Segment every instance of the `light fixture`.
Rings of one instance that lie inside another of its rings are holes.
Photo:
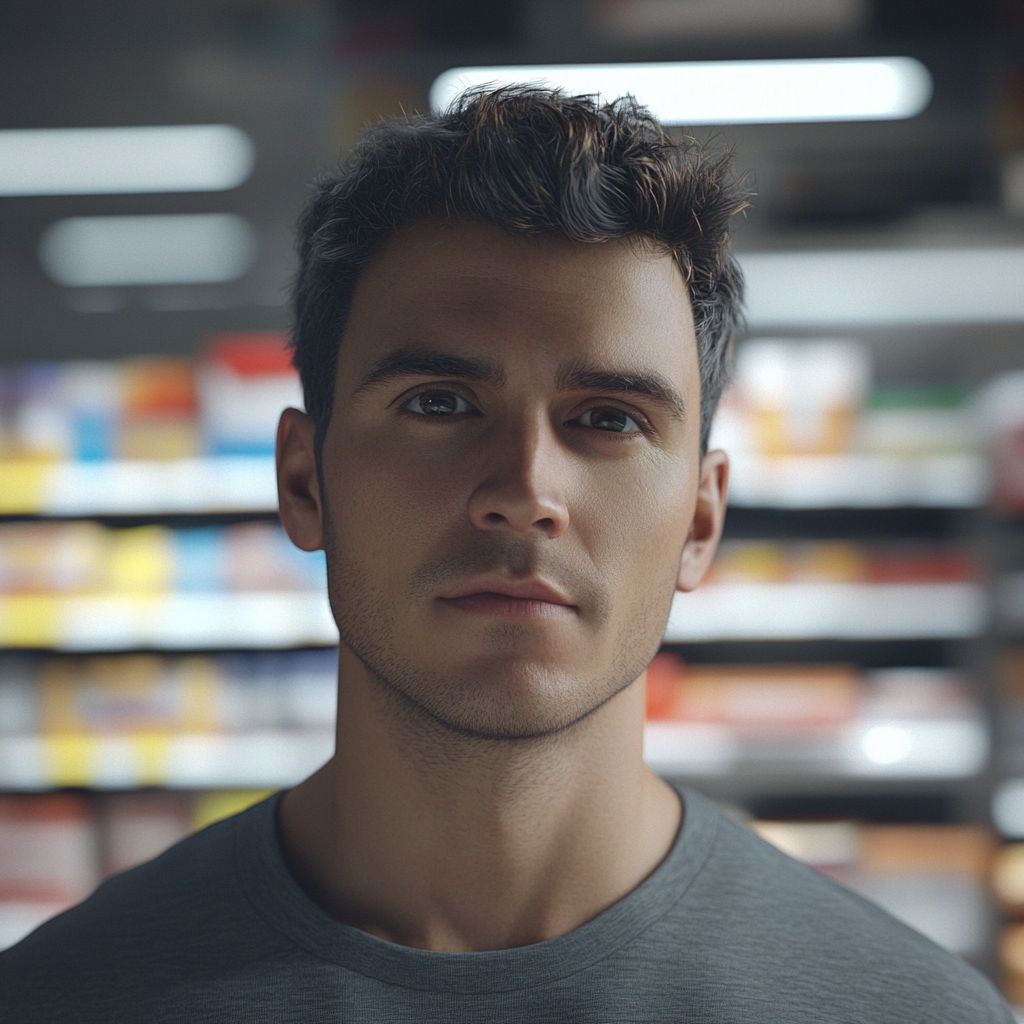
[[[912,741],[906,729],[892,725],[878,725],[867,730],[863,735],[861,742],[864,755],[871,762],[881,765],[890,765],[905,759],[911,751]]]
[[[924,110],[932,95],[932,79],[923,63],[910,57],[863,58],[528,66],[462,67],[443,72],[432,85],[429,99],[435,112],[444,110],[468,87],[533,83],[560,88],[571,94],[600,94],[606,101],[631,93],[664,124],[685,126],[768,123],[909,119]]]
[[[247,134],[237,127],[224,124],[58,129],[24,129],[0,131],[0,196],[149,193],[219,191],[235,188],[249,178],[255,162],[255,149]]]
[[[255,233],[248,221],[236,215],[222,213],[68,218],[54,223],[41,235],[38,257],[49,276],[59,284],[76,287],[94,286],[219,283],[238,279],[249,269],[256,252]]]
[[[747,283],[747,319],[752,328],[815,327],[861,327],[914,324],[1024,322],[1024,247],[993,247],[746,253],[738,255]]]

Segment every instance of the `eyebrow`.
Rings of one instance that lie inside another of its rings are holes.
[[[657,372],[628,369],[614,369],[588,366],[580,362],[561,367],[556,376],[556,385],[561,391],[582,390],[595,390],[626,396],[634,396],[650,399],[665,407],[681,420],[685,418],[685,403],[681,394],[667,379]]]
[[[366,389],[397,379],[413,376],[453,378],[489,384],[501,388],[506,382],[506,374],[500,364],[491,360],[458,356],[426,348],[405,348],[393,351],[378,359],[362,377],[353,392],[353,396]]]
[[[499,388],[508,383],[505,369],[496,361],[483,358],[458,356],[433,349],[420,347],[397,349],[381,357],[364,374],[353,391],[353,396],[363,391],[390,381],[412,376],[452,378],[483,383]],[[626,396],[645,397],[662,405],[680,419],[685,417],[685,403],[680,393],[665,377],[654,371],[597,367],[577,362],[560,367],[556,375],[555,384],[559,391],[595,390]]]

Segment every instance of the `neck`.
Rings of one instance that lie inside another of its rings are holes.
[[[578,724],[556,735],[533,740],[495,741],[457,735],[431,722],[410,720],[343,648],[340,666],[337,753],[320,771],[287,794],[281,804],[281,835],[288,864],[307,893],[337,918],[389,941],[431,950],[474,951],[517,947],[557,937],[585,923],[634,889],[664,859],[679,829],[681,806],[673,791],[648,771],[642,761],[644,687],[641,679]]]

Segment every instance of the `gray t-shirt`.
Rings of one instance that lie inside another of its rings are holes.
[[[872,1024],[968,1024],[1014,1020],[986,978],[866,901],[783,855],[692,792],[684,791],[685,824],[667,859],[636,890],[585,925],[555,940],[504,951],[457,954],[415,950],[383,941],[333,919],[302,892],[283,862],[276,831],[276,797],[187,839],[155,860],[110,880],[84,903],[48,923],[0,957],[0,1019],[8,1024],[205,1022],[465,1024],[469,1022],[703,1024]]]

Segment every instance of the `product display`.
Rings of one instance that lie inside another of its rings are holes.
[[[316,770],[334,751],[337,631],[327,600],[324,555],[298,551],[270,515],[277,508],[272,447],[280,408],[302,403],[282,335],[224,335],[208,340],[198,360],[150,359],[11,367],[0,373],[0,536],[0,792],[0,947],[89,893],[101,879],[151,857],[192,831]],[[770,340],[741,348],[735,383],[723,399],[712,440],[731,451],[731,504],[795,517],[793,530],[727,535],[699,591],[675,596],[663,650],[649,667],[644,756],[663,775],[743,793],[830,788],[973,785],[994,765],[993,819],[1003,839],[1024,838],[1024,689],[1012,643],[998,662],[999,714],[991,717],[977,671],[963,668],[949,645],[1024,621],[1015,587],[1024,564],[1011,562],[991,588],[986,550],[962,534],[875,530],[801,534],[801,516],[911,505],[963,510],[984,503],[989,485],[980,410],[992,407],[960,390],[872,387],[870,360],[857,342]],[[752,826],[789,853],[849,885],[947,947],[979,961],[996,945],[995,899],[1006,915],[999,948],[1009,991],[1024,999],[1024,956],[1012,843],[996,855],[992,896],[986,888],[995,839],[974,826],[865,824],[836,817],[825,821],[757,821]],[[999,502],[1008,510],[1005,466],[1000,462]]]
[[[287,406],[302,407],[302,396],[284,333],[218,335],[209,339],[199,360],[136,357],[116,362],[38,363],[0,369],[0,514],[74,515],[225,511],[273,511],[277,503],[272,460],[279,412]]]
[[[990,750],[989,728],[970,682],[954,669],[900,669],[861,671],[843,665],[689,665],[666,651],[657,656],[648,671],[648,723],[644,749],[649,763],[663,772],[703,774],[736,771],[818,773],[825,776],[920,778],[969,777],[984,769]]]
[[[676,595],[666,634],[667,642],[726,639],[971,637],[984,633],[989,617],[989,604],[975,559],[968,552],[953,546],[904,543],[799,542],[724,541],[714,565],[697,593]]]
[[[226,334],[209,339],[198,361],[136,358],[114,363],[29,364],[0,370],[0,514],[90,515],[222,511],[272,512],[276,506],[272,456],[278,413],[288,405],[303,407],[298,378],[290,366],[285,334]],[[945,388],[869,388],[871,369],[865,349],[854,341],[748,341],[739,352],[736,381],[723,395],[710,444],[728,450],[732,460],[730,499],[734,505],[795,507],[978,506],[989,496],[990,474],[982,451],[989,436],[996,466],[997,500],[1014,508],[1016,466],[1013,376],[984,388],[977,402],[965,391]]]
[[[115,459],[180,459],[206,454],[272,454],[279,410],[302,403],[297,375],[290,365],[287,334],[224,334],[210,339],[198,360],[139,357],[113,362],[36,363],[0,369],[0,458],[10,461],[59,459],[91,462]]]
[[[242,785],[281,786],[295,783],[331,756],[336,698],[336,650],[173,656],[142,654],[69,658],[6,656],[0,658],[0,786],[10,789],[36,789],[52,786],[86,786],[113,789],[145,785],[190,788]]]
[[[266,521],[175,530],[158,524],[119,529],[83,522],[0,523],[0,645],[75,650],[154,648],[281,647],[338,642],[326,603],[326,579],[323,552],[305,553],[293,546],[280,526]]]
[[[871,366],[866,348],[856,341],[764,339],[747,341],[738,351],[734,384],[724,394],[712,431],[711,446],[728,450],[732,463],[730,502],[739,506],[824,507],[871,507],[904,506],[971,507],[984,503],[989,491],[989,472],[981,454],[979,412],[968,391],[947,388],[891,387],[870,388]]]

